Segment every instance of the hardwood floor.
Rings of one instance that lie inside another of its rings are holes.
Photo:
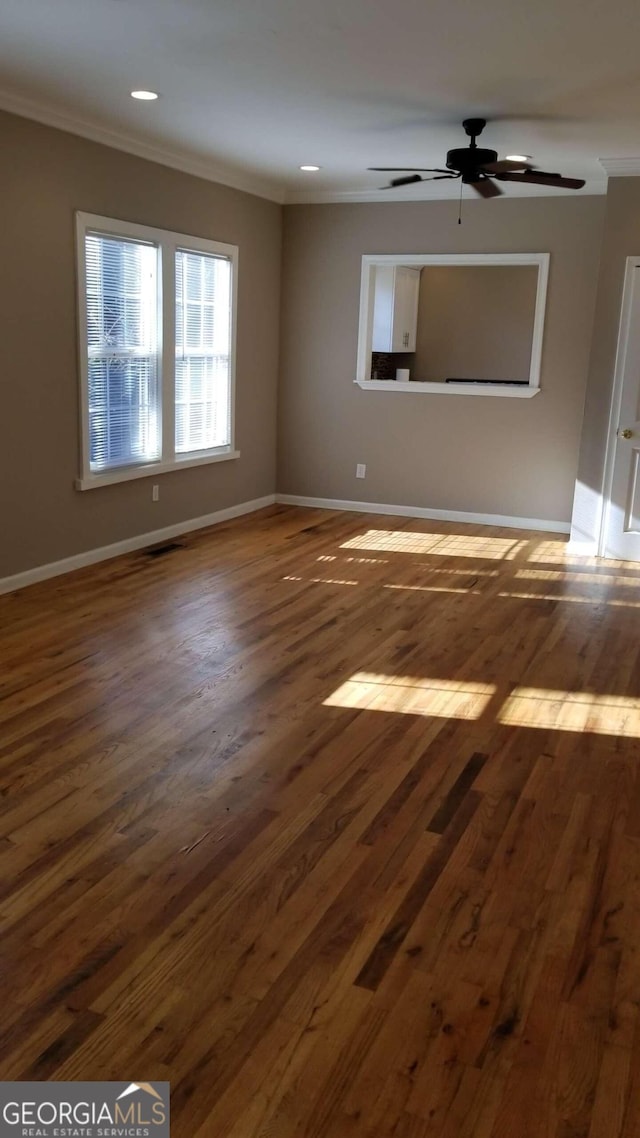
[[[0,598],[1,960],[0,1078],[30,1080],[171,1080],[173,1138],[635,1138],[640,1134],[640,712],[638,700],[640,565],[570,558],[562,538],[525,532],[279,507],[184,538],[184,547],[157,559],[135,554]]]

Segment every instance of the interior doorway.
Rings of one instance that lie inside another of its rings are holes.
[[[604,505],[599,553],[603,556],[627,560],[640,561],[640,257],[631,257],[627,260],[610,416],[604,482]]]

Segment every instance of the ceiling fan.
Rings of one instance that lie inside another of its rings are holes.
[[[486,125],[486,120],[481,118],[468,118],[461,123],[471,141],[468,147],[449,150],[446,157],[446,169],[430,168],[399,168],[377,167],[368,169],[381,172],[400,173],[402,169],[408,172],[399,177],[393,178],[385,189],[391,189],[423,181],[461,178],[463,184],[467,184],[483,198],[491,198],[503,194],[498,181],[521,183],[530,183],[560,188],[579,189],[585,185],[584,179],[568,178],[559,174],[538,170],[526,160],[499,159],[496,151],[477,147],[476,140]],[[424,178],[425,173],[433,176]]]

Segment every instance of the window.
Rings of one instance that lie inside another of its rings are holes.
[[[82,430],[82,475],[75,484],[82,489],[239,455],[233,448],[235,302],[238,251],[237,247],[79,213],[78,231]]]

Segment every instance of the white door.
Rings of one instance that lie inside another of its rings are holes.
[[[627,560],[640,561],[640,259],[632,258],[627,266],[610,426],[608,483],[610,487],[605,515],[603,552],[605,556]]]

